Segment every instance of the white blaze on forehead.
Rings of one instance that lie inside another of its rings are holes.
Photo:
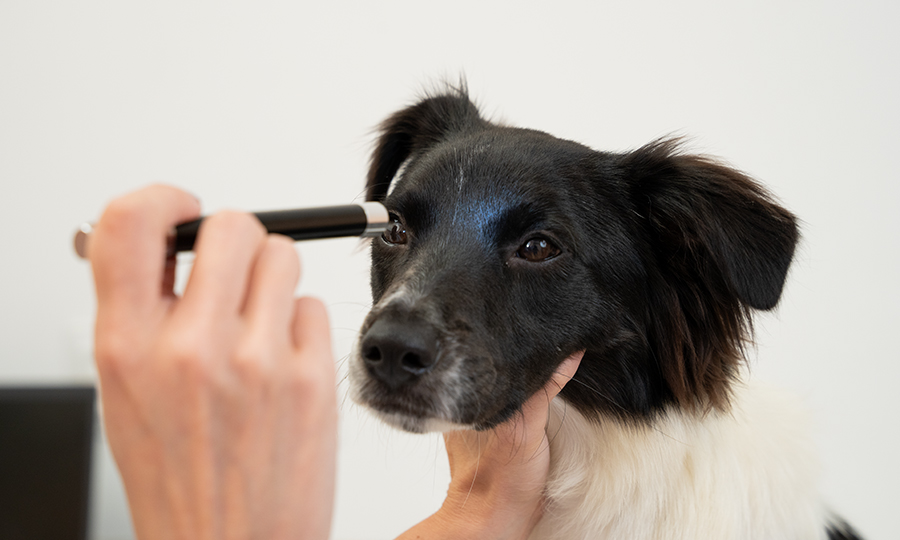
[[[400,180],[403,176],[410,161],[410,158],[406,158],[401,164],[398,168],[391,180],[386,193],[386,196],[390,196],[393,192]]]
[[[454,206],[452,222],[454,226],[458,227],[460,222],[460,205],[458,203],[462,196],[461,194],[465,183],[466,179],[463,168],[461,166],[457,177],[457,202]]]

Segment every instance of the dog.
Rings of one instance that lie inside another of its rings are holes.
[[[745,362],[754,310],[772,310],[778,303],[799,236],[797,219],[753,179],[713,159],[687,153],[678,139],[660,139],[629,153],[603,152],[538,131],[505,126],[484,119],[463,88],[429,95],[383,122],[367,178],[367,200],[384,202],[391,215],[391,227],[371,246],[373,307],[365,319],[350,368],[352,395],[387,423],[411,433],[490,428],[513,417],[527,399],[547,383],[561,361],[577,351],[586,351],[577,373],[550,407],[550,471],[545,512],[531,539],[808,539],[853,540],[860,536],[824,506],[816,490],[817,470],[801,406],[781,392],[747,380]]]

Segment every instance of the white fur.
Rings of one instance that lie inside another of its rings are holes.
[[[404,272],[402,276],[398,278],[381,299],[373,308],[373,313],[379,313],[384,310],[387,306],[394,304],[404,305],[410,308],[414,306],[423,296],[422,292],[417,288],[419,269],[418,265],[414,264]]]
[[[693,414],[674,409],[649,426],[627,425],[610,417],[593,423],[557,398],[552,405],[548,433],[551,438],[551,463],[547,510],[530,540],[564,539],[569,540],[824,540],[826,518],[817,491],[818,466],[807,429],[809,423],[802,407],[793,399],[765,386],[736,386],[732,409],[727,413]]]

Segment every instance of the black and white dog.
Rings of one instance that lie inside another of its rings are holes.
[[[372,307],[350,370],[354,397],[392,425],[411,432],[489,428],[514,416],[525,401],[546,383],[560,362],[575,351],[587,350],[577,374],[551,406],[551,465],[547,510],[532,539],[728,539],[781,540],[858,538],[847,525],[827,512],[816,491],[817,471],[800,406],[779,392],[746,380],[743,364],[753,309],[769,310],[777,305],[798,238],[796,219],[750,178],[713,160],[683,153],[676,140],[662,140],[625,154],[600,152],[538,131],[501,126],[484,120],[462,90],[424,99],[385,120],[369,172],[367,198],[383,202],[392,214],[393,227],[372,245]]]

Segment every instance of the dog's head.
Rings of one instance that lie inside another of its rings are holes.
[[[373,241],[371,281],[374,305],[363,326],[350,371],[355,398],[392,424],[413,432],[459,427],[488,428],[506,419],[547,382],[560,362],[575,351],[587,350],[578,372],[561,394],[582,412],[611,414],[627,420],[646,419],[669,405],[701,409],[727,406],[729,384],[737,372],[751,308],[770,309],[777,303],[798,236],[795,220],[748,177],[708,159],[681,154],[675,141],[659,141],[627,154],[604,153],[536,131],[500,126],[484,120],[464,93],[454,92],[425,99],[385,121],[368,177],[367,199],[383,201],[394,219],[392,229]]]

